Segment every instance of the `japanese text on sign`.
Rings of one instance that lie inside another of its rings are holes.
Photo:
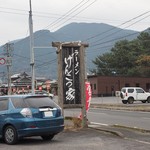
[[[79,56],[79,48],[68,48],[63,50],[64,52],[64,57],[63,61],[64,60],[63,64],[64,68],[64,94],[65,98],[64,96],[65,102],[63,103],[68,104],[77,104],[75,103],[79,104],[80,102],[80,93],[79,80],[80,68],[79,63],[80,65]]]

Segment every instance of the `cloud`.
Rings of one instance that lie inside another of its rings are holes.
[[[34,31],[42,29],[51,24],[63,15],[76,6],[79,5],[80,6],[75,8],[77,9],[69,17],[73,19],[68,20],[64,23],[60,22],[56,24],[58,27],[54,29],[60,28],[60,27],[71,22],[92,22],[105,23],[116,26],[147,11],[149,11],[150,1],[148,0],[138,0],[134,1],[128,0],[96,0],[98,1],[92,0],[75,0],[77,1],[71,0],[32,0],[33,18]],[[0,40],[0,45],[4,44],[10,40],[13,40],[27,36],[28,24],[29,4],[29,0],[0,0],[0,15],[1,21],[0,32],[1,32],[0,36],[1,42]],[[139,31],[149,27],[150,21],[150,17],[130,27],[130,29]],[[93,2],[95,2],[87,8],[86,7],[87,5]],[[83,5],[82,7],[78,4],[82,3]],[[51,25],[49,29],[52,29]],[[66,18],[69,16],[65,17]]]

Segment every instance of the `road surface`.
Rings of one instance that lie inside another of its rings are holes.
[[[101,109],[94,109],[90,108],[89,112],[87,113],[87,117],[90,122],[98,123],[104,125],[119,125],[134,128],[138,128],[148,130],[150,130],[150,112],[146,112],[130,111],[125,111]],[[80,109],[68,109],[66,110],[65,111],[65,115],[68,116],[78,117],[80,113]]]

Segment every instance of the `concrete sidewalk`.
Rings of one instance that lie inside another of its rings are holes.
[[[135,141],[142,143],[145,143],[150,145],[150,130],[139,129],[135,128],[124,127],[118,126],[114,127],[116,126],[107,126],[96,124],[91,123],[88,127],[93,129],[101,131],[108,132],[115,135],[120,137],[121,138],[127,139]]]
[[[111,96],[113,97],[92,97],[91,102],[92,103],[105,104],[122,104],[121,98],[119,97]]]
[[[113,126],[103,125],[96,123],[90,122],[87,129],[91,129],[97,131],[97,132],[106,133],[109,135],[115,135],[114,136],[115,139],[115,136],[120,138],[118,139],[128,140],[126,141],[131,141],[141,144],[145,144],[146,147],[149,147],[150,145],[150,131],[141,129],[125,127],[117,126]],[[67,125],[67,129],[65,128],[66,133],[68,131],[76,131],[76,132],[81,130],[81,128],[74,128],[73,126],[73,122],[68,120],[66,122],[65,120],[65,125]],[[108,140],[107,138],[108,141],[110,136],[108,136]]]

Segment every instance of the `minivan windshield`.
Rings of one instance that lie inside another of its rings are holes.
[[[49,97],[28,97],[30,98],[26,98],[23,100],[27,103],[28,107],[35,108],[44,108],[48,107],[53,108],[60,108],[57,104],[52,101]]]
[[[56,103],[52,101],[49,97],[37,96],[33,97],[35,96],[29,96],[31,97],[21,98],[13,98],[11,99],[13,104],[15,108],[24,108],[28,107],[33,108],[48,108],[46,107],[53,108],[60,108]]]

